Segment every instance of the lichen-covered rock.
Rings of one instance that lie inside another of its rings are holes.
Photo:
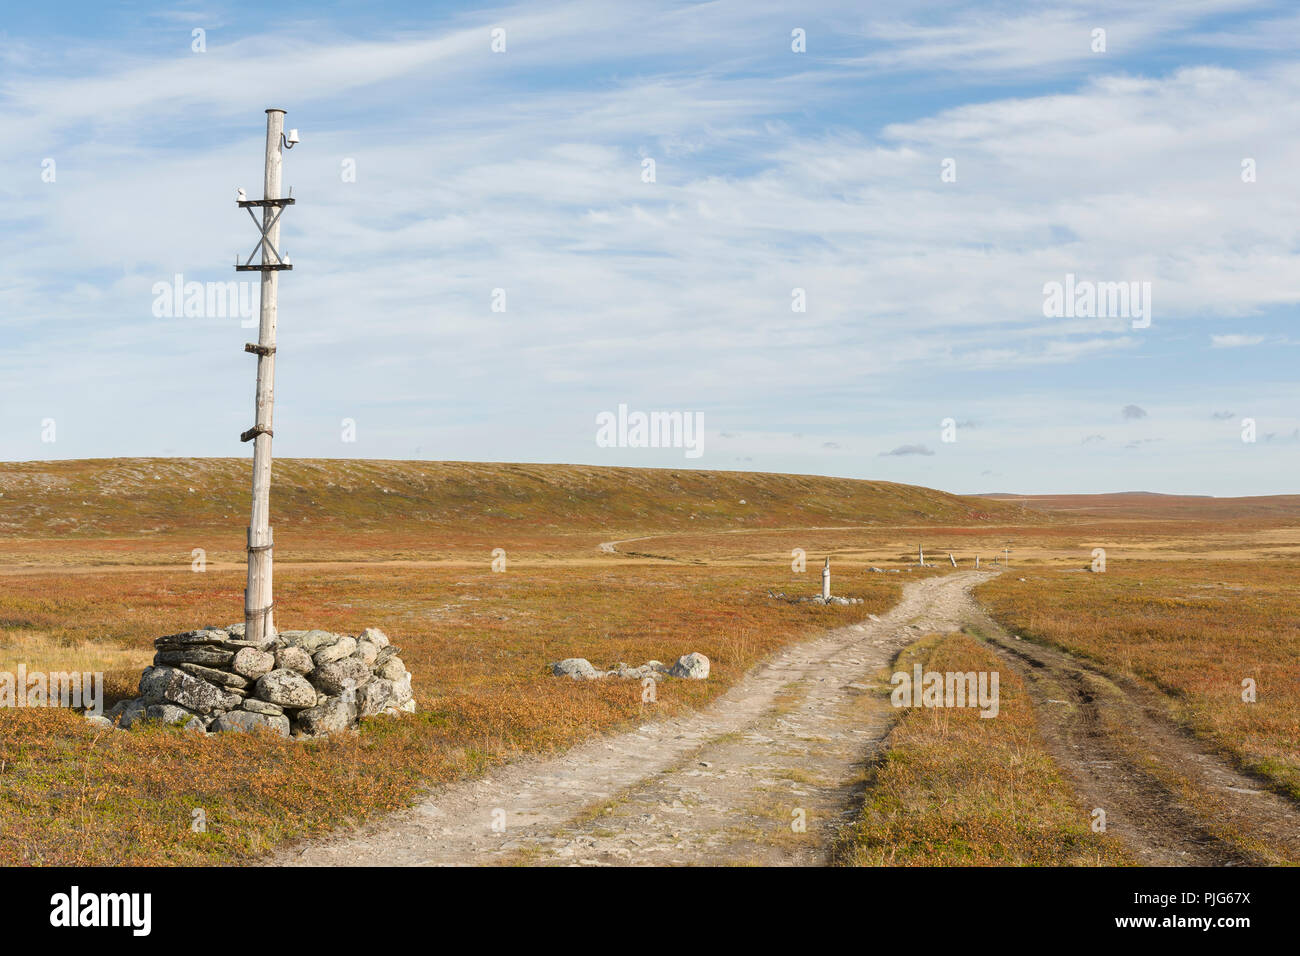
[[[232,710],[217,717],[210,726],[213,731],[231,731],[250,732],[261,729],[269,730],[282,736],[288,736],[290,729],[290,720],[285,715],[270,715],[240,710]]]
[[[144,719],[170,725],[178,724],[189,730],[203,731],[207,723],[197,715],[182,707],[174,704],[152,704],[145,709]]]
[[[314,664],[310,654],[302,648],[293,645],[289,645],[276,651],[274,656],[275,668],[292,670],[304,675],[310,673],[314,668]]]
[[[231,666],[236,673],[250,679],[254,680],[276,668],[276,655],[250,646],[242,649],[235,654]]]
[[[395,654],[373,668],[375,674],[386,680],[399,680],[407,676],[406,662]]]
[[[232,636],[226,629],[206,628],[161,637],[155,640],[155,647],[174,647],[212,645],[218,645]],[[240,634],[242,638],[242,629]]]
[[[393,681],[381,678],[372,679],[356,693],[358,716],[364,718],[380,713],[390,706],[401,703],[397,700]]]
[[[359,636],[359,640],[369,642],[379,649],[389,646],[390,641],[383,631],[377,628],[370,627],[365,629]]]
[[[319,667],[350,656],[357,650],[357,642],[353,637],[343,636],[332,644],[322,645],[312,656],[315,666]]]
[[[112,721],[116,721],[126,709],[132,701],[130,699],[118,700],[102,715]]]
[[[698,653],[690,653],[679,658],[675,665],[671,668],[670,674],[675,677],[690,679],[705,679],[709,676],[710,662],[706,656]]]
[[[248,698],[242,702],[239,709],[254,713],[263,714],[269,716],[282,716],[284,713],[283,707],[257,698]]]
[[[234,656],[234,651],[209,645],[187,647],[179,649],[165,649],[157,651],[154,659],[156,664],[172,664],[187,663],[224,666],[229,665]]]
[[[156,666],[146,669],[140,680],[140,693],[145,704],[173,703],[200,714],[206,714],[216,710],[230,709],[238,705],[240,698],[207,681],[174,667],[164,666]]]
[[[124,729],[128,729],[134,724],[143,720],[146,709],[146,705],[142,699],[136,699],[128,701],[118,721],[118,726]]]
[[[348,687],[359,689],[372,679],[372,670],[356,658],[349,657],[319,666],[312,672],[311,679],[315,686],[329,695],[342,694]]]
[[[359,659],[369,667],[373,667],[378,659],[379,649],[376,645],[368,641],[358,641],[356,650],[353,655]]]
[[[392,682],[393,686],[393,696],[394,702],[400,704],[412,698],[413,694],[411,674],[407,673],[399,680]]]
[[[384,679],[395,681],[399,680],[408,673],[403,660],[398,656],[394,655],[389,657],[375,668],[376,675]]]
[[[112,720],[106,716],[87,713],[84,715],[87,726],[97,730],[113,729],[114,725]]]
[[[316,689],[300,674],[290,669],[277,669],[269,672],[258,679],[255,693],[258,698],[288,708],[301,708],[314,706],[316,702]]]
[[[355,702],[340,696],[334,696],[328,698],[323,704],[300,712],[297,716],[296,724],[298,729],[306,734],[314,736],[342,731],[352,726],[358,717],[358,710]]]
[[[566,676],[575,680],[584,679],[593,679],[599,677],[599,673],[588,660],[581,658],[569,658],[551,664],[553,676]]]
[[[190,663],[182,663],[174,665],[179,669],[212,683],[225,687],[228,691],[232,692],[246,688],[250,684],[249,680],[241,675],[218,669]]]
[[[323,630],[312,630],[304,632],[282,632],[281,636],[285,638],[288,645],[296,646],[301,648],[310,654],[314,654],[317,650],[326,645],[336,642],[339,636]]]

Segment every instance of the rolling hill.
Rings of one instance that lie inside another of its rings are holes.
[[[272,501],[273,523],[278,526],[310,525],[319,530],[377,530],[394,524],[468,529],[525,524],[537,530],[622,530],[848,524],[937,524],[968,525],[1022,523],[1028,519],[1019,506],[896,483],[796,475],[567,465],[365,460],[282,459],[275,462]],[[244,459],[147,458],[0,463],[0,536],[49,538],[155,534],[178,527],[241,527],[248,514],[251,465]]]

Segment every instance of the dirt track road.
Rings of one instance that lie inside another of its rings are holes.
[[[378,827],[323,843],[289,849],[272,861],[280,864],[470,865],[497,862],[624,864],[814,863],[823,861],[863,767],[887,731],[893,715],[887,701],[868,691],[870,681],[903,647],[925,633],[957,629],[969,588],[981,577],[969,572],[911,582],[899,604],[881,619],[836,630],[775,655],[703,711],[682,718],[651,722],[629,733],[597,738],[555,758],[514,762],[485,778],[445,787],[414,808],[389,817]],[[806,830],[796,833],[797,811],[801,811]]]

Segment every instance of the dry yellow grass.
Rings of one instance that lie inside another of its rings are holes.
[[[146,649],[121,647],[110,643],[84,639],[69,643],[56,640],[50,632],[18,629],[0,630],[0,672],[15,672],[20,664],[30,672],[37,671],[52,673],[61,671],[103,673],[114,671],[138,672],[151,663],[153,655]]]

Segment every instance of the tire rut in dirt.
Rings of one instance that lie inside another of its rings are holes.
[[[1278,840],[1289,843],[1286,830],[1300,824],[1300,813],[1272,794],[1260,793],[1260,784],[1224,766],[1200,742],[1165,719],[1137,687],[1128,687],[1060,650],[1012,638],[987,617],[975,625],[975,632],[1025,677],[1037,711],[1040,729],[1049,749],[1089,807],[1105,810],[1107,831],[1123,840],[1142,863],[1156,865],[1230,866],[1275,862],[1215,834],[1205,819],[1170,786],[1140,764],[1133,751],[1120,743],[1118,727],[1141,738],[1143,759],[1172,770],[1219,797],[1226,815],[1244,818],[1275,833]],[[1244,804],[1235,789],[1249,794]]]

